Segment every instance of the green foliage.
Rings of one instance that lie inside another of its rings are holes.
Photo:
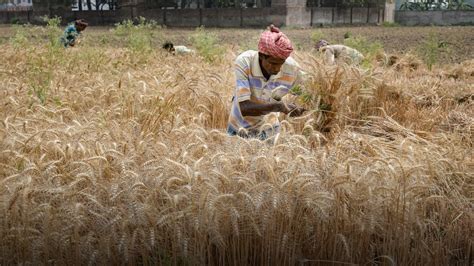
[[[134,28],[134,24],[132,20],[128,19],[121,22],[115,24],[115,27],[114,32],[116,35],[121,37],[128,36]]]
[[[351,37],[344,40],[344,44],[359,51],[364,55],[364,59],[362,63],[362,66],[366,67],[370,67],[371,62],[379,55],[383,53],[383,46],[381,42],[377,41],[370,41],[365,38],[361,36],[354,36],[356,37]]]
[[[22,24],[22,20],[21,19],[17,17],[14,17],[10,19],[10,24]]]
[[[414,2],[413,0],[405,0],[400,7],[400,10],[417,11],[422,11],[445,10],[472,10],[473,6],[469,5],[465,0],[452,0],[440,1],[430,0],[418,1]]]
[[[299,85],[297,85],[292,88],[291,87],[290,93],[297,96],[301,101],[301,102],[305,104],[311,102],[313,99],[313,95],[302,89],[303,88]]]
[[[46,27],[32,27],[28,25],[17,27],[15,35],[10,40],[13,45],[19,48],[30,50],[26,55],[27,59],[28,70],[25,74],[28,78],[29,94],[42,104],[47,104],[51,84],[56,72],[64,65],[65,61],[64,55],[65,51],[60,41],[62,31],[59,26],[62,18],[56,17],[50,18],[46,16],[42,18],[46,23]],[[39,35],[46,36],[46,49],[36,53],[35,46],[41,44]],[[36,40],[31,40],[35,38]]]
[[[143,17],[139,17],[139,18],[136,24],[131,20],[126,20],[120,23],[117,23],[114,31],[115,35],[122,38],[125,37],[127,46],[132,52],[137,53],[147,54],[151,52],[153,47],[152,42],[155,39],[161,39],[161,36],[156,36],[155,30],[160,28],[154,20],[147,20]]]
[[[313,31],[312,31],[311,35],[311,39],[312,43],[316,44],[318,42],[323,39],[326,39],[324,33],[320,30],[315,30]]]
[[[29,69],[28,74],[29,86],[29,94],[33,96],[38,99],[42,105],[46,103],[50,84],[53,77],[53,71],[54,67],[51,63],[50,56],[48,53],[48,57],[44,57],[40,54],[38,55],[30,55],[29,62],[28,61]]]
[[[383,27],[399,27],[400,25],[398,23],[394,22],[390,22],[384,21],[382,24]]]
[[[43,21],[47,23],[46,28],[46,32],[48,37],[49,43],[51,48],[56,48],[61,47],[61,44],[59,36],[61,35],[61,30],[59,26],[60,26],[61,22],[61,18],[56,16],[51,18],[47,17],[49,16],[45,16],[41,18],[43,19]]]
[[[14,36],[10,38],[10,43],[16,48],[21,48],[27,45],[28,41],[28,33],[27,26],[21,25],[13,25],[13,29],[15,33]]]
[[[221,59],[223,54],[225,50],[223,46],[219,46],[218,42],[218,38],[216,34],[206,31],[204,27],[198,27],[193,35],[191,36],[191,40],[194,46],[199,53],[205,60],[209,62],[213,62]]]
[[[439,40],[435,33],[430,33],[429,37],[420,44],[417,49],[418,54],[423,60],[427,65],[429,70],[431,70],[433,66],[434,65],[438,62],[439,56],[442,52],[444,52],[449,51],[448,44],[444,42]]]

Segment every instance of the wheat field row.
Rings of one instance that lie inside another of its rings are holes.
[[[344,65],[328,67],[314,51],[296,51],[294,56],[310,76],[305,100],[298,100],[310,110],[301,118],[284,117],[281,133],[273,143],[227,136],[225,131],[234,83],[232,62],[239,51],[224,43],[221,58],[210,63],[199,55],[171,56],[158,49],[143,53],[124,48],[81,45],[72,49],[58,49],[45,43],[17,45],[6,43],[1,45],[0,80],[0,264],[28,264],[255,265],[472,265],[474,253],[474,162],[473,158],[474,128],[474,60],[429,69],[416,56],[405,54],[392,67],[380,61],[369,68]]]

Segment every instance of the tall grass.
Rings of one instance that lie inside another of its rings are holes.
[[[377,41],[373,41],[369,40],[362,36],[350,36],[344,39],[344,44],[361,52],[365,57],[362,63],[363,67],[369,68],[373,62],[379,55],[383,54],[383,45]]]
[[[208,31],[203,27],[198,27],[193,35],[191,36],[191,40],[194,46],[202,57],[207,61],[212,63],[219,60],[223,58],[223,54],[225,49],[219,42],[217,35],[213,33]]]
[[[422,41],[422,43],[417,47],[417,51],[420,56],[424,61],[428,67],[430,71],[434,65],[438,63],[439,57],[441,53],[449,50],[448,44],[445,42],[439,40],[438,36],[434,33],[430,33],[428,38]]]
[[[49,49],[46,45],[20,51],[9,43],[1,45],[4,56],[0,73],[3,86],[0,111],[0,264],[103,264],[276,265],[379,264],[420,265],[472,265],[474,164],[472,156],[474,115],[471,100],[457,100],[472,93],[473,62],[431,71],[403,68],[404,56],[397,66],[366,70],[348,66],[327,66],[306,51],[294,55],[310,75],[300,94],[306,97],[303,102],[310,111],[302,118],[286,118],[282,123],[282,131],[273,144],[227,136],[225,130],[233,85],[232,51],[224,50],[223,59],[208,65],[203,57],[172,57],[157,49],[143,55],[147,64],[136,64],[128,49],[80,46],[62,51],[68,56],[54,57],[53,66],[57,66],[48,79],[47,89],[55,95],[42,102],[32,102],[27,90],[31,84],[43,82],[39,76],[25,74],[33,67],[49,69]]]
[[[161,27],[153,20],[147,20],[143,17],[139,17],[136,23],[131,20],[126,20],[120,23],[117,23],[114,31],[115,35],[121,38],[125,38],[127,48],[134,53],[135,56],[144,55],[149,55],[153,49],[157,49],[153,45],[153,40],[161,40],[162,36],[159,30]]]

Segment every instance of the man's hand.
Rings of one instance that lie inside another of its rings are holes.
[[[292,103],[286,104],[282,102],[280,102],[280,112],[291,115],[289,116],[292,117],[297,117],[302,115],[306,110],[305,108],[299,107]]]

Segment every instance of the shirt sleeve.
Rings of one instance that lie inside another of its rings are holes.
[[[334,51],[331,49],[325,49],[325,55],[327,63],[331,65],[335,63],[335,58]]]
[[[236,86],[235,88],[234,97],[236,97],[238,102],[242,102],[248,100],[250,100],[251,96],[251,92],[249,82],[250,65],[248,61],[245,60],[245,58],[237,58],[235,65]]]

